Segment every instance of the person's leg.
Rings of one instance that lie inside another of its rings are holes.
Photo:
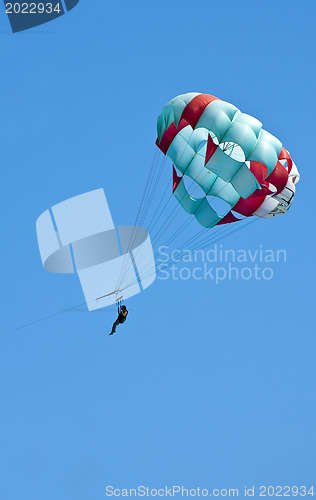
[[[115,333],[117,325],[119,324],[119,318],[117,318],[117,320],[113,323],[112,328],[110,335],[113,335],[111,334]]]

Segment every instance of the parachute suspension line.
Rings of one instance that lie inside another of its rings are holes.
[[[160,240],[163,235],[180,211],[182,211],[182,208],[180,207],[178,212],[175,214],[173,218],[169,223],[163,232],[160,234],[157,233],[153,239],[152,238],[152,243],[156,243]],[[148,254],[149,250],[147,248],[140,257],[140,259],[144,259],[145,261],[145,258]],[[149,263],[146,264],[137,271],[143,273],[149,265]],[[132,268],[130,268],[129,273],[126,273],[124,277],[127,279],[128,279],[132,271]],[[154,260],[156,259],[157,253],[154,256]],[[157,236],[159,236],[158,240],[157,237]]]
[[[148,214],[149,209],[153,200],[162,174],[165,166],[166,161],[166,157],[164,157],[160,167],[158,170],[158,173],[154,182],[151,192],[150,192],[148,197],[147,206],[145,207],[143,216],[141,222],[140,223],[141,227],[145,221]]]
[[[242,229],[255,222],[258,219],[250,220],[250,221],[245,218],[237,224],[237,223],[219,228],[218,232],[213,235],[207,237],[203,237],[198,241],[196,241],[187,248],[191,251],[193,250],[206,248],[208,245],[213,244],[215,239],[217,240],[225,237],[233,233]]]
[[[164,222],[160,227],[153,238],[153,242],[157,240],[155,239],[160,235],[162,236],[168,228],[177,215],[182,211],[182,207],[179,208],[176,206],[169,215]],[[179,202],[179,203],[184,202],[191,196],[188,192],[182,196],[182,197]],[[175,216],[174,216],[169,224],[168,224],[166,228],[165,226],[169,221],[175,212],[176,212]],[[207,174],[208,174],[208,172],[204,174],[204,175],[200,182],[202,182]],[[198,186],[197,184],[195,188],[192,193],[193,195],[197,188],[198,190]],[[195,185],[194,179],[190,187],[190,188]],[[204,165],[199,172],[201,173],[204,167]],[[164,229],[162,233],[161,234],[162,229]]]
[[[168,179],[168,183],[165,190],[163,195],[160,199],[158,206],[155,210],[154,214],[151,219],[150,224],[152,225],[152,229],[151,230],[149,225],[148,228],[148,232],[150,235],[150,231],[154,228],[161,216],[164,210],[173,196],[171,194],[161,213],[159,213],[159,208],[161,205],[165,195],[167,191],[170,186],[170,179]],[[126,266],[124,270],[123,279],[128,278],[130,274],[134,274],[134,266],[132,261],[131,261],[128,266]],[[140,257],[140,259],[143,259],[150,251],[150,249],[146,249]],[[141,266],[140,268],[140,272],[142,270]],[[157,213],[159,214],[157,218]],[[122,280],[120,284],[121,285],[122,284]],[[156,216],[156,221],[155,219]]]
[[[172,263],[172,260],[169,261],[169,262],[161,264],[158,268],[158,270],[161,270],[161,268],[168,269]],[[150,277],[153,273],[152,271],[148,271],[144,276],[146,278]],[[179,261],[185,254],[185,252],[183,252],[178,256],[177,257]],[[135,283],[133,282],[132,282],[128,284],[127,287],[131,286]],[[215,240],[214,243],[217,241],[219,240]]]
[[[132,270],[132,263],[128,262],[128,258],[129,252],[133,246],[133,242],[129,247],[127,252],[126,253],[125,257],[125,261],[121,269],[121,271],[118,282],[117,287],[121,286],[127,272]],[[193,134],[194,131],[193,128],[190,137],[186,143],[186,144],[183,150],[179,162],[182,158],[186,150],[186,149],[190,144],[190,140]],[[150,203],[152,197],[148,196],[148,192],[151,190],[148,190],[146,194],[146,203]],[[146,185],[145,189],[146,189],[152,176],[150,171],[150,173],[148,176]],[[166,160],[166,156],[164,156],[164,159],[163,164],[164,166]],[[143,223],[145,219],[142,216],[141,221]],[[156,157],[159,152],[158,148],[156,151]],[[158,183],[156,183],[155,187],[154,185],[154,191],[156,188]],[[148,210],[146,210],[145,217],[147,214]],[[134,235],[134,243],[136,238]],[[153,164],[151,170],[152,171],[153,169]],[[173,196],[171,195],[170,199]],[[137,223],[135,223],[136,227]]]
[[[143,209],[142,208],[141,214],[137,223],[138,225],[143,226],[153,199],[154,199],[165,165],[167,157],[163,156],[161,164],[158,170],[156,167],[154,174],[151,176],[153,180],[153,184],[148,190]],[[124,279],[127,273],[132,271],[134,268],[132,261],[127,260],[124,266],[122,266],[121,271],[119,286],[121,286]],[[133,228],[135,229],[133,239],[131,237],[131,244],[129,245],[128,252],[133,248],[136,241],[137,235],[137,228]],[[156,155],[159,155],[159,149],[156,150]],[[158,210],[154,214],[155,216]]]
[[[240,221],[236,221],[232,226],[230,224],[219,227],[215,227],[210,233],[208,227],[201,231],[196,235],[185,242],[179,247],[180,250],[189,245],[193,244],[193,246],[189,248],[196,248],[205,242],[211,242],[214,238],[226,233],[231,233],[230,232],[233,227],[235,228],[235,223],[239,222],[238,228],[244,226],[243,222],[246,218]]]
[[[154,223],[150,230],[152,230],[155,226],[160,218],[162,214],[169,202],[173,197],[173,193],[171,193],[162,211],[158,216],[158,217]],[[179,159],[179,161],[180,163],[182,159],[184,154],[185,154],[187,148],[190,144],[190,140],[194,132],[193,128],[189,138],[186,142],[186,144],[183,150]],[[168,181],[163,197],[165,196],[165,192],[168,190],[170,181],[168,178]],[[165,154],[165,159],[167,159],[166,155]],[[157,207],[157,212],[155,213],[158,213],[158,209]]]
[[[155,216],[159,213],[158,210],[160,207],[162,203],[162,201],[169,187],[169,183],[170,181],[168,178],[168,182],[162,197],[156,210],[154,213],[149,225],[148,230],[148,231],[153,229],[157,223],[166,207],[173,196],[173,193],[171,193],[161,213],[159,214],[157,219],[155,221]],[[186,141],[186,144],[182,152],[180,157],[179,162],[181,161],[183,156],[185,153],[187,148],[190,144],[190,140],[193,134],[194,130],[192,130],[190,137],[188,141]],[[164,165],[168,156],[164,155]],[[150,227],[153,221],[154,223],[153,225],[150,229]]]
[[[157,243],[165,233],[179,213],[182,212],[182,207],[176,207],[172,211],[160,228],[156,233],[152,240],[152,243]],[[185,223],[180,232],[181,232],[195,219],[191,218],[193,219],[188,219]],[[181,198],[180,203],[184,199],[186,199],[191,196],[188,192]],[[143,258],[147,255],[149,250],[145,250],[141,258]],[[132,271],[132,269],[130,265],[129,273],[128,275],[126,271],[127,279]],[[206,172],[201,180],[201,182],[203,181],[208,172]],[[196,186],[192,193],[193,194],[199,186]],[[145,264],[145,269],[147,268],[149,264]],[[144,268],[140,268],[141,273],[144,269]],[[195,184],[193,180],[191,187]],[[200,171],[201,173],[204,167],[202,167]],[[172,217],[172,216],[176,210],[176,214]],[[154,257],[155,260],[157,254]],[[171,217],[173,218],[170,220]]]
[[[252,224],[259,221],[261,219],[257,218],[253,218],[255,219],[249,221],[245,224],[239,224],[237,228],[236,226],[225,228],[227,232],[227,228],[230,231],[225,234],[219,235],[218,233],[211,238],[210,241],[208,241],[204,247],[203,247],[199,249],[203,249],[207,247],[211,244],[215,244],[220,241],[221,241],[227,237],[231,236],[232,234],[244,229]],[[154,274],[154,272],[147,272],[149,273],[144,275],[144,278],[147,278]],[[172,261],[168,263],[163,264],[163,268],[167,268],[171,265]],[[179,261],[185,254],[185,252],[183,252],[178,256],[177,257]],[[129,288],[129,287],[134,285],[134,282],[130,282],[125,288]],[[194,246],[190,251],[194,251]],[[242,222],[244,222],[245,218]]]
[[[173,235],[171,235],[164,245],[168,246],[171,243],[194,221],[194,217],[191,217],[182,224]]]
[[[120,308],[121,304],[122,306],[123,301],[123,297],[122,295],[116,298],[116,302],[115,303],[118,308]]]
[[[185,222],[174,234],[170,236],[170,238],[166,241],[165,246],[168,247],[179,235],[181,233],[194,221],[194,218],[190,218],[189,220],[185,221]],[[154,256],[154,261],[159,256],[160,252],[161,251],[157,250]],[[148,267],[148,266],[149,265],[145,266]]]
[[[210,228],[204,228],[195,235],[187,240],[179,246],[178,250],[181,251],[179,259],[184,255],[186,250],[192,251],[198,249],[205,249],[208,245],[213,243],[216,237],[216,242],[235,232],[240,230],[258,220],[256,217],[254,220],[248,221],[248,225],[243,223],[248,218],[246,217],[240,221],[237,227],[235,222],[231,227],[230,223],[229,225],[215,228],[210,232]],[[184,227],[180,228],[174,235],[170,237],[166,244],[167,245],[176,239],[181,232],[185,229],[185,224]],[[160,252],[158,251],[155,255],[155,260]],[[187,225],[195,219],[191,218],[189,223]],[[192,245],[189,248],[188,245]],[[205,245],[202,248],[201,245]]]
[[[176,233],[170,238],[169,239],[167,244],[165,245],[169,244],[177,238],[190,223],[194,220],[194,218],[190,218],[189,222],[186,223],[176,231]],[[194,239],[199,235],[202,233],[208,233],[210,228],[209,228],[204,227],[195,237],[192,238]],[[217,198],[220,193],[226,186],[224,185],[219,191],[216,196],[214,195],[210,197],[212,199]],[[214,234],[220,232],[222,228],[214,228],[216,229],[212,230],[212,234],[214,237]],[[201,214],[207,207],[207,206],[202,209]],[[214,182],[214,184],[219,177],[217,176]],[[202,180],[203,180],[205,176],[204,176]],[[190,240],[192,239],[191,237]]]
[[[203,234],[208,234],[208,233],[210,229],[206,227],[201,230],[194,236],[192,237],[185,243],[183,244],[185,245],[194,240],[198,238]],[[218,196],[222,190],[227,186],[225,184],[219,191],[217,194],[218,195],[213,195],[209,197],[212,201],[214,198],[218,198]],[[215,228],[212,230],[212,234],[214,237],[214,233],[218,233],[222,228],[217,227],[219,228]],[[217,176],[213,184],[214,184],[219,177],[220,176]],[[201,212],[202,213],[207,207],[206,205]],[[173,237],[169,243],[172,241],[174,241],[175,237],[174,239]],[[193,221],[194,219],[195,218],[191,218],[190,221]]]
[[[209,197],[212,201],[214,198],[218,198],[218,196],[222,190],[227,186],[225,184],[219,191],[216,195],[213,195]],[[172,215],[175,210],[176,209],[174,209],[169,216],[162,226],[160,228],[155,236],[153,242],[155,239],[155,238],[160,231],[164,226],[165,224]],[[186,198],[190,197],[190,196],[189,192],[188,195],[184,195],[182,199],[181,198],[180,203],[182,202],[184,198]],[[209,172],[207,172],[199,182],[202,182],[207,174]],[[198,175],[199,176],[202,171],[204,167],[203,166]],[[220,176],[217,176],[213,184],[214,184],[219,177]],[[198,186],[197,185],[192,194],[194,194],[194,193]],[[190,187],[192,187],[193,184],[194,186],[194,182],[193,182]],[[206,206],[202,211],[202,213],[204,209],[208,207]],[[185,225],[184,229],[186,227]],[[206,230],[208,229],[206,228],[205,228]]]
[[[257,222],[261,219],[254,217],[253,220],[248,220],[247,222],[245,218],[238,226],[234,227],[234,224],[233,226],[229,232],[225,231],[225,233],[221,233],[218,238],[214,241],[210,241],[206,240],[201,244],[203,245],[201,249],[208,247],[210,243],[213,244],[229,236],[234,233],[244,229],[245,228]],[[245,221],[244,225],[242,223]]]
[[[147,200],[148,196],[149,187],[151,178],[152,178],[152,174],[156,166],[158,157],[158,150],[155,150],[154,156],[152,162],[147,178],[141,200],[136,217],[131,236],[129,241],[127,250],[126,250],[124,259],[118,279],[117,283],[115,288],[118,289],[123,280],[124,274],[124,269],[128,260],[128,256],[136,237],[135,233],[135,229],[141,217],[143,208]]]
[[[206,243],[207,245],[212,242],[214,238],[226,233],[230,234],[232,228],[229,224],[229,226],[219,227],[212,231],[210,235],[208,234],[209,230],[207,227],[203,229],[196,235],[191,238],[186,242],[182,244],[179,248],[181,251],[190,241],[197,240],[193,247],[196,248],[202,244]],[[170,237],[166,244],[167,246],[178,237],[181,232],[195,219],[191,218],[183,224],[176,232],[175,234]],[[169,224],[165,230],[169,227],[172,222],[179,212],[178,211]],[[220,193],[225,187],[225,184],[217,194],[217,198]],[[159,250],[154,256],[155,260],[159,254]],[[156,242],[161,238],[165,231],[162,232],[159,238]],[[157,232],[153,240],[154,241],[158,234]],[[214,194],[211,198],[212,199],[216,198]],[[147,268],[149,264],[147,264],[143,270]],[[184,195],[183,198],[188,196],[189,195]],[[203,180],[205,176],[201,179]],[[195,190],[191,193],[193,194]],[[181,206],[179,210],[181,211]],[[206,208],[206,206],[202,211]]]
[[[185,250],[178,257],[180,260],[185,254],[186,250],[192,252],[198,249],[203,250],[230,236],[233,234],[242,230],[258,221],[260,219],[254,218],[254,220],[247,221],[244,225],[243,223],[246,219],[243,220],[240,224],[225,228],[225,231],[217,232],[213,237],[208,239],[203,242],[199,242],[198,245],[193,245],[192,247]]]
[[[198,238],[194,243],[189,246],[185,245],[186,246],[182,246],[181,250],[186,248],[187,246],[187,250],[191,251],[197,249],[203,249],[200,247],[206,243],[209,244],[213,243],[214,239],[220,238],[224,235],[226,234],[230,234],[231,231],[236,229],[234,225],[232,226],[226,226],[219,228],[217,228],[217,231],[211,235],[202,235],[202,237]],[[241,224],[239,224],[239,228],[241,228]]]
[[[28,327],[58,316],[68,312],[74,311],[79,308],[85,306],[89,304],[95,303],[98,299],[94,299],[87,302],[86,301],[75,306],[68,308],[60,310],[54,313],[48,315],[27,323],[21,325],[17,327],[11,328],[5,331],[1,332],[0,331],[0,335],[10,334],[16,331],[21,330]],[[105,296],[112,295],[118,292],[118,290],[115,291]],[[123,298],[122,294],[118,299],[121,303],[123,299]],[[111,310],[106,310],[109,311]]]
[[[176,210],[177,208],[176,206],[171,213],[167,218],[165,222],[158,231],[154,237],[152,241],[153,243],[157,243],[170,226],[173,221],[182,210],[182,207],[180,206],[177,212],[172,218],[170,222],[169,221],[170,218]],[[178,229],[175,234],[171,235],[166,245],[170,244],[171,241],[173,241],[193,222],[194,218],[190,218],[183,224]],[[187,199],[191,195],[188,193],[181,198],[180,203],[185,198]],[[147,262],[141,270],[143,273],[149,265]],[[141,257],[142,259],[147,255],[149,250],[145,251]],[[159,254],[159,250],[154,256],[154,261]],[[206,172],[201,180],[201,182],[203,181],[208,172]],[[192,193],[193,194],[199,186],[196,186]],[[217,232],[223,229],[219,227]],[[168,222],[169,222],[165,228],[163,227]],[[219,194],[223,188],[224,189],[225,185],[218,193]],[[193,181],[190,187],[194,185]],[[131,273],[127,274],[127,279],[130,274]],[[161,232],[162,227],[163,228],[165,229]],[[214,238],[214,230],[212,234]],[[204,167],[202,167],[201,172]],[[206,208],[206,206],[201,212]]]
[[[150,233],[154,228],[155,227],[162,216],[169,203],[173,197],[173,194],[171,193],[168,198],[161,212],[159,214],[159,209],[161,206],[163,202],[167,192],[170,188],[170,180],[169,177],[167,180],[167,184],[160,200],[149,223],[148,230],[149,235]],[[128,277],[128,272],[132,272],[132,267],[130,264],[130,269],[126,270],[125,276],[127,275]],[[142,258],[145,256],[144,254],[140,257]],[[158,213],[158,218],[157,216]]]
[[[159,213],[159,209],[161,206],[167,192],[170,188],[170,179],[168,178],[166,187],[158,205],[156,209],[153,217],[149,224],[148,228],[148,232],[152,231],[161,217],[168,204],[172,198],[173,197],[172,192],[169,196],[167,201],[164,206],[164,207],[160,213]],[[155,215],[159,214],[159,215],[155,220]]]
[[[180,248],[189,244],[193,241],[200,237],[203,233],[207,233],[209,232],[209,228],[205,228],[205,227],[201,230],[195,235],[190,238],[179,247],[179,249],[182,249]]]
[[[220,228],[217,228],[217,231],[212,231],[212,238],[219,235],[221,232],[230,230],[233,228],[229,227]],[[184,255],[186,250],[185,248],[187,245],[186,241],[177,249],[181,251],[180,256],[180,257]],[[167,247],[178,235],[173,236],[173,234],[166,243]],[[186,227],[195,219],[193,218],[192,218],[185,222]],[[154,261],[159,256],[160,252],[159,250],[155,253],[154,257]],[[143,272],[148,268],[149,264],[147,264],[142,270]],[[209,228],[205,228],[206,233],[207,232],[209,232]],[[181,232],[186,228],[182,227]],[[198,233],[199,234],[205,231],[203,230]],[[204,242],[204,239],[202,239],[202,242]],[[193,239],[195,238],[190,238]],[[200,244],[199,242],[198,245]]]
[[[128,256],[131,250],[134,246],[138,235],[138,226],[143,226],[146,217],[152,200],[154,196],[165,165],[166,159],[167,158],[163,157],[159,169],[156,168],[159,162],[160,158],[159,158],[153,163],[154,169],[152,168],[147,180],[147,192],[142,201],[141,204],[142,205],[139,210],[139,217],[136,219],[126,252],[125,258],[122,266],[118,282],[116,287],[121,287],[123,281],[125,277],[127,272],[132,270],[134,268],[132,260],[128,259]],[[156,159],[159,154],[158,148],[155,152]],[[153,185],[150,184],[150,179],[154,179]],[[155,178],[156,171],[158,173]]]
[[[177,207],[175,207],[171,213],[162,225],[153,238],[152,242],[157,243],[161,238],[173,221],[182,210],[181,206],[170,222],[169,221],[175,211]],[[185,222],[174,234],[170,236],[166,244],[167,246],[176,239],[193,221],[195,217],[191,217]],[[225,227],[219,227],[212,231],[211,237],[213,237],[219,233],[225,232],[231,228]],[[208,233],[210,228],[204,228],[194,237],[194,239],[200,235],[205,232]],[[211,199],[217,198],[217,197],[226,186],[225,184],[219,191],[216,196],[214,195],[209,198]],[[185,199],[187,199],[191,195],[188,193],[181,198],[180,203]],[[206,172],[200,181],[201,182],[203,181],[208,172]],[[159,251],[153,256],[155,260],[159,254]],[[211,235],[206,234],[204,239],[208,239]],[[192,193],[193,194],[199,186],[196,186]],[[199,176],[202,171],[204,167],[202,167],[198,175]],[[167,226],[164,229],[165,223],[169,222]],[[189,189],[194,185],[193,181]],[[149,264],[145,264],[145,268],[147,268]],[[214,182],[215,183],[219,176],[217,176]],[[201,212],[207,208],[207,205]],[[164,228],[162,232],[161,231]]]
[[[180,206],[174,216],[172,217],[173,213],[178,209],[175,207],[155,235],[151,241],[157,243],[170,226],[179,213],[182,211],[182,207]],[[170,236],[168,241],[167,241],[166,245],[168,245],[173,241],[193,222],[194,218],[193,217],[188,219],[185,223],[180,226],[176,232],[176,233]],[[185,199],[191,196],[188,192],[181,198],[180,203]],[[146,266],[140,269],[143,271],[148,267],[149,263],[144,265]],[[203,180],[208,173],[207,171],[202,178],[200,182],[204,181]],[[159,254],[158,250],[154,256],[154,261]],[[145,257],[145,253],[149,254],[146,250],[141,257]],[[192,193],[193,194],[199,186],[196,186]],[[194,181],[193,181],[189,189],[194,185]],[[200,174],[204,167],[202,167],[199,173]],[[219,194],[223,188],[224,189],[225,185],[218,193]],[[214,236],[214,231],[212,231],[212,236]],[[218,231],[224,228],[218,228]],[[206,232],[209,229],[205,228]],[[128,273],[127,278],[130,277]],[[169,221],[172,216],[170,223]],[[167,225],[165,228],[165,223]],[[162,231],[163,227],[165,229]]]
[[[71,308],[66,309],[49,315],[19,326],[8,330],[0,333],[3,334],[7,334],[12,333],[15,331],[17,331],[44,321],[46,320],[62,314],[76,309],[77,308],[81,307],[87,303],[85,302],[83,303],[78,305]]]
[[[228,225],[228,226],[224,225],[226,226],[221,226],[215,227],[211,230],[211,234],[209,228],[206,228],[198,233],[194,236],[188,240],[183,243],[179,248],[180,249],[181,249],[185,246],[189,245],[195,241],[194,245],[199,245],[206,240],[211,239],[216,236],[222,233],[230,230],[232,226]]]

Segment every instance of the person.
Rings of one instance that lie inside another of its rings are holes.
[[[109,335],[113,335],[113,333],[115,333],[117,325],[125,322],[128,314],[128,311],[125,305],[123,305],[118,307],[118,316],[116,320],[113,324],[112,329]]]

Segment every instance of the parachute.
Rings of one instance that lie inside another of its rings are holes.
[[[156,143],[159,149],[173,161],[173,194],[185,211],[193,215],[201,225],[207,228],[239,221],[246,217],[255,216],[268,219],[288,211],[293,201],[296,185],[299,180],[299,173],[290,155],[277,138],[262,128],[262,123],[255,118],[242,112],[233,105],[211,95],[199,93],[186,93],[178,96],[165,105],[158,119],[157,126],[158,137]],[[196,187],[191,194],[186,185],[186,178],[193,180]],[[202,195],[198,197],[192,196],[198,188]]]
[[[37,220],[37,237],[43,265],[47,271],[70,273],[77,272],[89,311],[112,304],[121,299],[125,300],[151,285],[155,280],[157,272],[171,265],[172,259],[161,258],[160,248],[166,249],[180,237],[185,239],[177,247],[177,258],[189,251],[206,248],[260,218],[267,219],[287,212],[293,201],[299,173],[289,153],[277,138],[262,128],[261,122],[252,116],[243,113],[233,105],[209,94],[190,93],[177,96],[164,106],[157,123],[157,145],[163,155],[157,149],[148,176],[134,226],[115,227],[102,189],[83,194],[62,202],[43,213]],[[162,194],[159,187],[167,156],[173,161],[173,193],[167,194],[170,190],[170,176],[166,179],[168,183]],[[187,232],[188,225],[197,221],[200,226],[197,235]],[[179,203],[169,212],[169,202],[174,196]],[[163,238],[164,245],[153,252],[153,247]],[[255,216],[246,224],[231,224],[251,217]],[[160,258],[161,265],[156,268],[155,258]],[[194,216],[185,218],[185,212]],[[176,219],[176,227],[171,227]]]

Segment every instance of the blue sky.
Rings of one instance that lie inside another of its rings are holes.
[[[274,265],[273,280],[225,281],[217,285],[209,281],[158,281],[145,292],[129,300],[129,319],[114,338],[107,335],[116,314],[113,308],[91,313],[82,310],[66,313],[0,337],[1,417],[1,499],[103,499],[106,485],[127,488],[143,485],[155,488],[177,484],[190,488],[241,488],[245,485],[312,485],[315,480],[315,405],[314,249],[315,241],[313,164],[315,67],[313,63],[315,4],[311,1],[292,2],[214,1],[130,2],[81,1],[69,14],[36,29],[13,35],[2,5],[0,22],[1,56],[1,221],[2,227],[1,332],[84,302],[77,277],[44,272],[37,247],[35,221],[44,210],[71,197],[103,186],[116,224],[127,225],[134,222],[155,148],[156,120],[164,104],[178,94],[193,91],[213,94],[261,120],[265,129],[278,137],[290,152],[302,175],[290,213],[270,221],[261,221],[222,241],[224,249],[286,249],[287,262]],[[164,183],[172,173],[169,162],[164,173]]]

